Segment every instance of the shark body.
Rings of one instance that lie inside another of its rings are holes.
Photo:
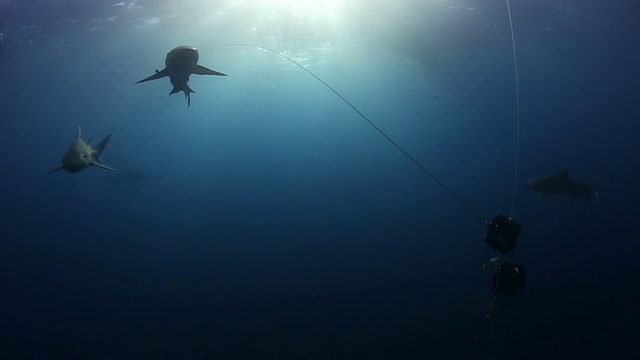
[[[78,125],[77,135],[62,158],[62,166],[48,172],[45,174],[50,174],[57,171],[62,170],[72,173],[76,173],[90,166],[95,166],[112,171],[117,171],[117,170],[101,163],[99,157],[109,141],[111,137],[111,134],[107,135],[96,147],[95,149],[91,147],[91,139],[86,144],[81,137],[81,127]]]
[[[158,79],[165,77],[169,77],[173,88],[169,95],[182,91],[190,107],[190,93],[196,93],[189,87],[189,78],[191,74],[202,75],[228,76],[225,74],[198,64],[199,54],[197,48],[186,46],[179,46],[170,51],[167,55],[165,61],[165,68],[160,71],[156,70],[155,74],[136,82],[136,84]]]
[[[574,199],[580,196],[584,196],[589,200],[598,200],[598,191],[593,188],[589,183],[578,181],[570,177],[568,168],[565,168],[555,175],[539,177],[529,180],[524,184],[538,193],[538,198],[541,199],[549,194],[565,194],[569,195]]]

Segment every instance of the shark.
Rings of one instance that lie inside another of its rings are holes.
[[[110,184],[126,184],[138,182],[146,179],[146,176],[142,173],[132,172],[128,172],[128,173],[118,176],[107,175],[107,178]]]
[[[76,173],[90,166],[96,166],[111,171],[116,171],[118,170],[102,164],[99,157],[111,138],[111,134],[107,135],[95,148],[91,148],[91,138],[85,143],[81,137],[82,133],[80,125],[79,127],[78,125],[76,137],[69,147],[67,151],[63,156],[61,166],[44,174],[50,174],[62,170],[72,173]]]
[[[578,181],[570,177],[568,168],[565,168],[555,175],[538,177],[528,180],[525,185],[538,193],[538,199],[541,199],[549,194],[557,193],[570,195],[574,199],[580,196],[584,196],[589,200],[597,201],[599,195],[597,190],[587,183]]]
[[[227,76],[227,74],[208,68],[202,65],[198,64],[199,56],[198,50],[194,47],[186,46],[178,46],[170,51],[166,56],[164,69],[159,71],[157,69],[154,74],[135,83],[136,84],[168,77],[173,87],[169,95],[182,91],[184,94],[189,107],[190,105],[190,93],[196,93],[189,87],[189,78],[191,74],[202,75],[206,75]]]

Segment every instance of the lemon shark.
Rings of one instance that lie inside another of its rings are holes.
[[[71,173],[76,173],[90,166],[95,166],[112,171],[117,171],[116,169],[103,165],[100,161],[99,157],[111,138],[111,134],[107,135],[96,147],[95,149],[91,147],[91,139],[86,144],[81,137],[81,127],[78,126],[76,139],[71,144],[67,151],[62,158],[62,166],[48,172],[45,174],[50,174],[59,170],[64,170]]]
[[[168,53],[165,60],[165,68],[160,71],[156,70],[155,74],[136,82],[136,84],[158,79],[165,77],[169,77],[173,88],[169,95],[183,91],[188,103],[190,107],[190,93],[196,93],[189,87],[189,78],[191,74],[202,75],[228,76],[225,74],[198,64],[199,54],[196,48],[188,46],[178,46]]]
[[[574,199],[580,196],[584,196],[589,200],[598,200],[598,191],[593,188],[590,184],[578,181],[570,177],[568,168],[565,168],[555,175],[539,177],[529,180],[524,184],[538,193],[538,198],[541,199],[546,195],[556,193],[569,195]]]

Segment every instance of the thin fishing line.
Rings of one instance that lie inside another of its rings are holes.
[[[519,170],[520,144],[520,104],[519,81],[519,77],[517,57],[515,38],[514,34],[511,10],[510,9],[509,0],[505,0],[506,4],[510,27],[510,31],[512,43],[515,76],[516,94],[516,125],[515,164],[514,175],[513,192],[512,203],[510,213],[511,216],[515,216],[515,209],[517,190]]]
[[[244,46],[258,48],[272,53],[289,61],[306,72],[321,83],[341,99],[345,103],[350,107],[363,119],[397,149],[417,166],[437,184],[457,201],[478,220],[483,223],[486,221],[464,201],[453,191],[448,187],[433,174],[421,164],[398,144],[386,134],[367,117],[344,97],[328,84],[296,61],[285,55],[265,47],[259,45],[239,43],[228,44],[216,47],[206,52],[207,53],[221,48],[235,46]]]
[[[515,77],[516,112],[515,159],[514,174],[513,193],[510,214],[511,217],[515,216],[515,207],[517,191],[519,164],[520,142],[520,105],[519,82],[517,55],[515,39],[513,27],[512,17],[509,0],[505,0],[508,15],[512,45],[514,65]],[[489,322],[492,316],[494,309],[495,303],[498,299],[498,296],[493,295],[489,308],[489,312],[485,320],[484,330],[483,330],[482,334],[475,339],[484,340],[489,329]]]

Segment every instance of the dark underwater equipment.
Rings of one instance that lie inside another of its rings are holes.
[[[520,233],[522,226],[514,221],[513,219],[504,215],[499,215],[492,220],[485,223],[485,242],[495,250],[502,254],[506,254],[516,248],[517,243],[517,239]]]
[[[526,283],[526,276],[524,266],[518,264],[507,262],[501,262],[501,256],[515,249],[522,226],[514,221],[512,218],[504,215],[498,215],[493,220],[485,222],[485,242],[502,255],[493,258],[482,265],[483,269],[490,268],[496,268],[493,277],[493,294],[491,299],[486,317],[488,319],[492,318],[497,301],[501,297],[507,297],[512,298],[516,296]],[[476,339],[484,338],[484,334],[476,337]]]
[[[494,296],[507,297],[512,298],[516,296],[526,283],[526,275],[524,266],[519,264],[503,262],[494,274],[493,279],[494,288],[493,289]]]

